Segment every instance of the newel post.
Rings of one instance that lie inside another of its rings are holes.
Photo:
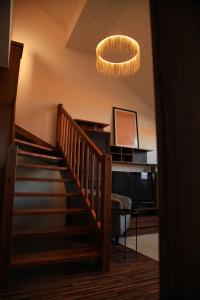
[[[61,127],[61,122],[62,114],[61,114],[63,106],[64,105],[60,104],[58,105],[57,116],[57,121],[56,136],[56,143],[58,148],[60,148],[60,143]]]
[[[110,232],[111,228],[111,191],[112,179],[111,174],[112,176],[111,165],[112,160],[110,154],[106,154],[103,156],[102,169],[102,196],[101,217],[101,222],[102,240],[101,238],[102,246],[102,267],[103,271],[109,271],[110,267],[110,240],[111,236]]]
[[[15,187],[16,165],[16,159],[17,147],[14,145],[10,145],[8,151],[8,159],[6,169],[5,183],[4,192],[3,206],[2,211],[2,226],[0,246],[0,284],[1,286],[7,283],[8,281],[10,269],[11,243],[12,241],[12,225],[13,213],[14,191]]]

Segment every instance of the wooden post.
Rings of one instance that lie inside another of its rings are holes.
[[[111,186],[112,182],[111,171],[111,155],[106,153],[103,157],[102,166],[102,196],[101,201],[102,199],[101,208],[101,230],[102,234],[101,238],[102,250],[102,270],[105,271],[109,271],[110,267],[110,238],[111,216]]]
[[[14,195],[15,180],[16,164],[16,159],[17,147],[14,145],[10,145],[8,153],[8,161],[6,171],[4,198],[2,217],[2,234],[1,238],[0,257],[0,280],[2,284],[7,283],[9,275],[10,267],[11,244],[12,232],[13,209]]]
[[[14,143],[14,135],[15,113],[15,107],[17,88],[19,70],[20,64],[20,60],[22,56],[23,49],[23,45],[12,41],[10,50],[9,67],[7,68],[0,68],[0,196],[1,194],[0,203],[0,250],[3,247],[2,242],[2,231],[3,225],[2,221],[3,217],[3,209],[5,205],[4,201],[5,199],[4,195],[6,171],[6,166],[8,159],[8,149],[9,145]],[[2,267],[0,267],[1,276],[0,280],[2,280]]]
[[[60,141],[61,125],[61,113],[63,106],[64,105],[60,104],[58,105],[57,120],[57,124],[56,135],[56,139],[57,147],[60,148]]]

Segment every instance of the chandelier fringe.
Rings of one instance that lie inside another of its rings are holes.
[[[133,39],[127,36],[123,35],[113,35],[115,36],[110,36],[104,39],[97,45],[96,52],[96,67],[98,72],[105,74],[114,78],[118,78],[118,77],[122,78],[131,75],[135,74],[138,70],[140,66],[140,48],[138,43]],[[104,58],[106,53],[111,52],[114,54],[117,53],[127,53],[128,50],[132,55],[131,59],[121,62],[111,62]]]

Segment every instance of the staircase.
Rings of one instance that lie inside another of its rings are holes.
[[[53,147],[29,132],[16,125],[15,130],[15,142],[9,146],[5,187],[3,218],[3,235],[0,259],[1,265],[1,280],[8,280],[10,269],[20,267],[77,261],[98,259],[98,263],[103,271],[109,270],[110,210],[111,162],[110,156],[102,153],[92,142],[60,104],[58,110],[57,133],[57,146]]]

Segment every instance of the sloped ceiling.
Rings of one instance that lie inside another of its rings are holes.
[[[79,2],[79,0],[60,0],[56,1],[54,0],[34,0],[34,2],[54,20],[62,29],[66,31],[69,25],[74,12]]]
[[[42,9],[66,32],[66,46],[76,50],[88,52],[94,55],[97,43],[104,37],[111,34],[126,34],[137,40],[140,45],[141,51],[141,66],[139,70],[135,75],[124,80],[125,84],[148,105],[153,108],[154,106],[154,93],[153,76],[152,53],[150,21],[149,4],[149,0],[61,0],[57,1],[53,0],[34,0],[40,7]]]

